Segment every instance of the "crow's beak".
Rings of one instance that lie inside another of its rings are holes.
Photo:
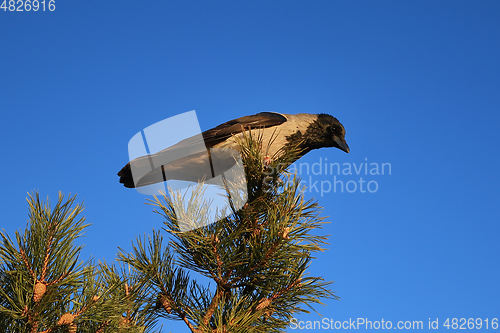
[[[334,141],[337,145],[337,149],[338,148],[342,150],[347,153],[351,152],[350,151],[349,147],[343,138],[334,137]]]

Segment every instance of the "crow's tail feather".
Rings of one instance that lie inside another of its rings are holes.
[[[130,188],[135,188],[134,181],[132,175],[130,164],[129,162],[128,164],[121,169],[117,174],[120,178],[120,183],[124,184],[125,187]]]

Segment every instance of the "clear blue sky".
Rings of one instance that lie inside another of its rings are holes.
[[[145,196],[119,185],[116,173],[128,160],[127,143],[136,132],[160,120],[195,109],[203,131],[235,117],[266,111],[289,113],[331,113],[345,125],[351,154],[334,149],[315,150],[299,162],[312,164],[322,159],[332,163],[391,163],[391,174],[371,175],[337,175],[336,181],[373,181],[379,186],[375,193],[349,192],[307,193],[307,197],[316,197],[331,222],[323,232],[331,234],[329,250],[319,255],[310,272],[336,282],[332,287],[342,299],[316,308],[324,317],[342,321],[363,318],[373,321],[422,321],[427,328],[429,318],[439,318],[439,327],[448,318],[500,318],[499,134],[500,116],[500,3],[496,1],[152,1],[57,1],[55,12],[0,12],[0,110],[2,117],[0,154],[1,158],[0,226],[10,234],[26,225],[27,214],[26,193],[36,189],[56,200],[58,191],[76,193],[86,206],[85,214],[89,222],[82,256],[113,260],[118,246],[129,249],[132,238],[162,227],[162,221],[145,203]],[[314,181],[333,182],[334,174],[310,175]],[[175,332],[189,332],[186,327],[176,322],[164,327]],[[299,320],[322,320],[317,314],[300,316]]]

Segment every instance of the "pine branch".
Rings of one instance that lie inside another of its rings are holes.
[[[84,206],[75,203],[76,198],[70,196],[66,199],[60,194],[57,202],[53,207],[41,201],[38,194],[34,193],[28,197],[29,213],[28,224],[23,233],[17,231],[15,242],[4,232],[0,232],[0,331],[5,332],[53,333],[58,332],[117,332],[118,328],[125,326],[120,322],[123,313],[131,308],[130,303],[136,303],[137,294],[129,293],[131,297],[129,304],[123,304],[120,289],[123,285],[122,281],[105,269],[100,268],[89,260],[86,264],[78,260],[82,246],[76,245],[76,241],[82,234],[86,227],[84,218],[80,216]],[[133,330],[144,332],[153,322],[131,313],[134,322],[126,325],[129,332]]]
[[[202,198],[202,193],[196,191],[185,206],[186,199],[174,194],[157,196],[150,202],[165,219],[165,230],[172,236],[168,248],[162,246],[161,237],[156,231],[148,241],[150,246],[138,238],[132,254],[120,253],[119,259],[133,267],[142,280],[151,283],[151,300],[158,294],[160,306],[155,309],[163,312],[162,316],[183,320],[192,332],[281,332],[287,325],[293,312],[308,312],[301,305],[321,304],[320,298],[338,298],[327,287],[330,283],[319,278],[307,277],[306,271],[312,259],[312,253],[324,250],[326,236],[312,234],[325,223],[319,215],[319,208],[314,202],[305,200],[299,189],[299,179],[287,173],[286,168],[298,157],[299,150],[294,147],[288,147],[272,157],[261,152],[259,139],[247,135],[240,143],[246,174],[249,201],[240,209],[231,201],[233,197],[228,189],[229,214],[215,223],[207,225],[201,221],[207,217],[208,205]],[[190,278],[189,272],[196,272],[215,282],[215,288],[204,288]],[[206,225],[182,233],[179,220],[188,221],[194,225]],[[237,188],[237,184],[231,184],[227,181],[228,188]],[[175,276],[181,272],[182,278]]]

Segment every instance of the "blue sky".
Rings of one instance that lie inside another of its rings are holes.
[[[26,225],[27,214],[26,193],[35,189],[55,202],[58,191],[76,194],[86,205],[85,215],[91,225],[87,230],[83,255],[113,261],[118,246],[129,248],[132,238],[162,227],[162,221],[145,203],[145,196],[119,185],[116,173],[128,161],[127,144],[134,134],[157,121],[191,110],[196,110],[202,131],[236,117],[266,111],[289,113],[331,113],[345,125],[351,154],[332,149],[315,150],[298,162],[311,164],[327,159],[329,163],[391,163],[391,175],[337,175],[337,180],[358,182],[360,178],[377,183],[377,192],[306,192],[306,197],[315,197],[332,223],[325,227],[331,244],[327,252],[320,254],[309,272],[337,282],[332,287],[342,299],[316,308],[325,318],[342,321],[364,318],[373,321],[422,321],[427,329],[429,319],[439,318],[440,329],[446,318],[500,318],[499,178],[500,70],[500,3],[493,1],[216,1],[57,1],[55,12],[0,12],[0,109],[2,116],[0,226],[10,234]],[[332,174],[310,175],[302,174],[303,178],[325,183],[334,179]],[[189,332],[182,324],[167,322],[164,331]],[[322,320],[316,313],[297,317],[303,321]]]

